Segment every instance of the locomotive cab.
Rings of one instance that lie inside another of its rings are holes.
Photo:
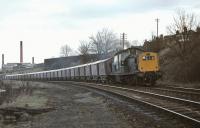
[[[116,53],[113,59],[112,67],[112,71],[113,73],[122,74],[130,74],[134,73],[138,71],[137,62],[138,61],[137,58],[138,55],[143,52],[143,50],[133,47],[135,48],[129,48],[125,50],[119,51],[121,52]]]

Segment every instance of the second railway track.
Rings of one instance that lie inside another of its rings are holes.
[[[71,81],[67,83],[72,83],[70,84],[75,85],[87,87],[100,90],[105,92],[110,93],[126,98],[130,100],[133,100],[158,109],[172,114],[178,116],[176,117],[182,118],[189,121],[196,126],[200,126],[200,102],[198,102],[190,100],[173,97],[168,96],[154,93],[148,91],[144,91],[133,89],[134,88],[129,88],[114,86],[102,84],[89,83],[83,82],[73,82]]]
[[[133,89],[147,92],[154,93],[158,94],[165,95],[172,97],[174,97],[187,100],[198,102],[200,102],[200,91],[193,89],[193,92],[190,87],[190,90],[184,89],[186,88],[181,88],[179,91],[178,88],[172,87],[132,87]]]

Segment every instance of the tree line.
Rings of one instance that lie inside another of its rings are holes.
[[[96,54],[105,54],[113,52],[113,53],[122,49],[122,45],[120,40],[116,33],[111,30],[107,28],[103,28],[102,30],[97,31],[97,33],[93,35],[90,35],[88,41],[83,40],[79,41],[79,43],[78,52],[76,52],[70,48],[71,47],[67,44],[61,47],[61,57],[62,55],[64,57],[76,54],[74,55],[80,54],[78,55]],[[131,46],[131,42],[129,41],[125,41],[125,48],[127,48]]]
[[[173,18],[173,22],[168,26],[167,27],[167,31],[168,35],[165,36],[161,35],[158,37],[154,37],[152,40],[148,41],[146,40],[144,43],[144,49],[148,51],[160,52],[161,51],[166,48],[168,48],[172,50],[174,56],[179,58],[181,61],[185,61],[187,55],[191,54],[198,46],[200,43],[197,41],[199,41],[199,37],[200,25],[197,19],[197,16],[193,13],[188,13],[184,10],[182,9],[178,9],[176,12],[176,13]]]

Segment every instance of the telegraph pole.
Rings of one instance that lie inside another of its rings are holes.
[[[123,32],[122,37],[123,49],[124,49],[125,37],[125,32],[124,34]]]
[[[158,27],[159,19],[157,18],[155,19],[157,23],[157,38],[158,36]]]
[[[122,45],[123,50],[124,49],[126,38],[127,34],[123,33],[122,33],[120,37],[121,37]]]

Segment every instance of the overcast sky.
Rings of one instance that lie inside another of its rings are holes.
[[[170,24],[176,9],[180,8],[184,9],[188,12],[193,12],[198,15],[200,12],[200,1],[196,0],[0,0],[0,54],[5,53],[5,63],[15,62],[19,62],[19,43],[21,39],[24,43],[24,62],[31,62],[31,57],[35,56],[35,62],[39,63],[43,62],[44,58],[58,57],[60,54],[60,47],[65,44],[67,44],[73,49],[77,49],[80,40],[87,40],[90,35],[95,33],[103,28],[108,28],[118,34],[125,32],[129,41],[138,40],[141,44],[146,39],[150,39],[153,32],[156,35],[156,24],[155,19],[160,18],[159,27],[159,33],[166,34],[166,26]]]

